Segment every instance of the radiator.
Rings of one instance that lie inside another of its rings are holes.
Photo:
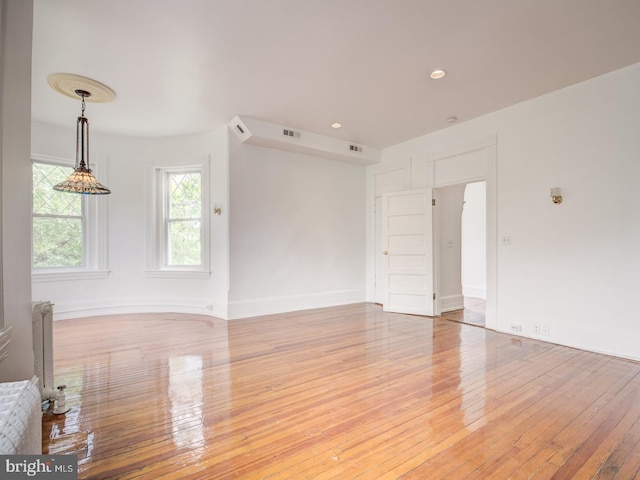
[[[0,455],[40,455],[42,451],[42,427],[41,396],[38,379],[35,375],[31,380],[0,383]],[[0,329],[0,362],[7,357],[12,330],[10,326],[4,329]]]
[[[42,400],[50,399],[56,397],[53,374],[53,304],[48,301],[33,302],[32,309],[33,333],[34,363],[34,370],[35,374],[40,380],[40,392]]]
[[[0,383],[0,424],[0,455],[42,455],[42,417],[40,399],[40,394],[38,390],[38,379],[34,376],[31,380]]]

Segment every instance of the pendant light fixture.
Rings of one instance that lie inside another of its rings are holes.
[[[69,74],[53,74],[48,77],[49,84],[57,91],[71,97],[80,97],[82,103],[81,114],[77,119],[76,140],[76,160],[74,170],[66,180],[53,186],[54,190],[62,192],[92,195],[105,195],[111,193],[110,189],[101,184],[92,173],[89,160],[89,122],[85,115],[86,101],[92,96],[92,89],[98,92],[96,102],[105,102],[113,100],[115,94],[112,90],[96,81],[87,78]]]
[[[88,120],[85,116],[85,99],[92,94],[84,90],[78,89],[74,92],[82,98],[82,108],[81,115],[77,119],[76,144],[76,161],[74,170],[66,180],[53,186],[53,189],[62,192],[95,195],[102,195],[109,194],[112,192],[100,183],[93,174],[89,166],[89,125]]]

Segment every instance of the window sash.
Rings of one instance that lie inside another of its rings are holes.
[[[184,266],[194,267],[198,266],[202,266],[202,223],[199,219],[191,220],[182,219],[178,220],[173,220],[168,222],[167,266],[173,267]],[[197,239],[194,238],[189,245],[179,247],[180,241],[185,236],[189,235],[189,228],[193,224],[197,230]],[[191,251],[197,249],[197,253]]]

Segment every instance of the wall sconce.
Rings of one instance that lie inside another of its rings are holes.
[[[561,190],[559,187],[555,187],[550,189],[550,195],[553,203],[556,204],[561,204],[563,200],[563,198],[561,194]]]

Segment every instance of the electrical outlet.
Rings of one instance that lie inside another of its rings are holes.
[[[507,246],[511,245],[511,236],[503,236],[502,239],[502,245]]]
[[[538,334],[539,335],[541,331],[541,328],[539,324],[534,324],[532,328],[534,334]]]
[[[512,323],[511,326],[511,330],[515,332],[521,332],[522,330],[522,326],[523,325],[519,324]]]
[[[542,326],[542,334],[545,336],[549,336],[550,334],[550,327],[546,325],[544,326]]]

